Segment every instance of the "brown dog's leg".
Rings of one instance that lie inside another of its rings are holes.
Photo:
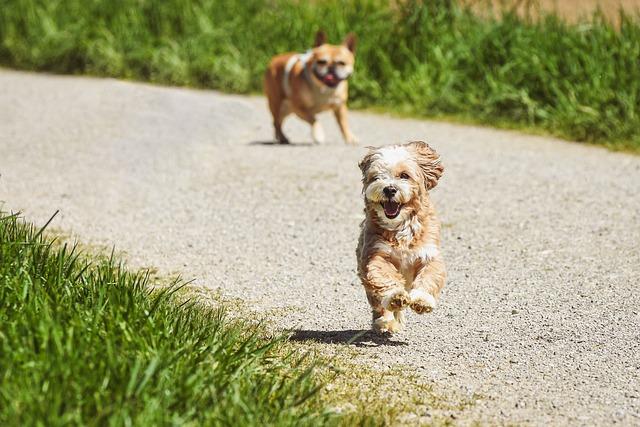
[[[281,101],[278,107],[278,111],[277,115],[274,115],[274,120],[275,136],[277,141],[283,144],[288,144],[289,142],[288,138],[284,134],[282,130],[282,125],[284,120],[290,113],[289,103],[286,99]]]
[[[445,283],[446,277],[446,271],[443,259],[439,254],[426,264],[418,273],[413,283],[413,289],[409,292],[410,300],[410,306],[416,313],[421,314],[430,312],[435,308],[439,294]]]
[[[282,124],[287,114],[289,114],[288,109],[287,102],[277,84],[277,73],[271,69],[267,69],[264,79],[264,87],[266,95],[267,95],[269,108],[273,118],[273,122],[275,133],[275,139],[282,144],[290,143],[282,131]]]
[[[348,144],[357,144],[357,141],[353,134],[350,131],[347,119],[347,108],[346,104],[343,104],[333,110],[337,121],[340,127],[342,133],[345,140]]]
[[[275,133],[275,138],[279,143],[284,144],[288,144],[289,142],[288,138],[284,134],[282,130],[282,126],[284,119],[288,113],[287,101],[283,101],[277,96],[269,99],[269,105],[273,118],[273,122]]]
[[[312,138],[314,143],[319,144],[325,142],[325,137],[323,129],[319,121],[318,122],[316,116],[303,110],[297,110],[296,113],[299,117],[311,125],[312,129]]]
[[[396,332],[401,329],[403,321],[403,317],[399,315],[394,316],[395,313],[400,311],[410,303],[409,296],[404,289],[404,278],[393,264],[382,256],[375,254],[364,267],[361,273],[361,278],[366,291],[369,302],[372,308],[373,318],[373,328],[380,332]]]

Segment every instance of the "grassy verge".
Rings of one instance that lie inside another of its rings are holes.
[[[360,365],[353,365],[344,354],[325,355],[317,344],[289,342],[285,335],[269,333],[265,326],[237,315],[232,318],[225,314],[225,304],[205,304],[205,296],[181,290],[177,284],[156,286],[163,278],[153,279],[147,272],[132,273],[113,257],[83,255],[75,246],[61,243],[17,217],[0,212],[0,391],[0,426],[49,425],[372,425],[395,424],[403,417],[413,419],[426,412],[434,413],[430,421],[441,424],[447,421],[433,412],[438,410],[461,411],[469,402],[449,402],[438,397],[431,388],[402,373],[401,368],[374,372]]]
[[[270,56],[277,52],[307,49],[317,28],[329,29],[335,42],[351,29],[360,35],[356,72],[352,84],[352,103],[359,107],[379,107],[398,112],[431,117],[443,116],[492,125],[540,129],[562,137],[640,151],[640,20],[621,13],[619,29],[597,12],[589,21],[570,25],[552,14],[532,19],[501,9],[499,19],[481,18],[451,0],[405,0],[393,3],[382,0],[359,0],[308,2],[289,0],[91,0],[5,0],[0,11],[0,63],[11,67],[67,73],[85,73],[246,93],[260,91],[262,73]]]
[[[227,318],[223,309],[201,307],[189,302],[177,303],[175,289],[149,292],[149,275],[129,272],[111,257],[91,263],[74,248],[64,245],[58,247],[38,230],[13,216],[1,215],[0,220],[0,345],[0,425],[68,425],[164,425],[168,424],[251,425],[302,425],[335,423],[340,417],[325,410],[318,400],[319,383],[309,368],[312,363],[288,348],[283,337],[267,338],[261,326]]]

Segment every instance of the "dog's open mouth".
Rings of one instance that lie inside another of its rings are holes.
[[[382,206],[385,214],[387,218],[392,219],[396,217],[397,217],[400,212],[401,206],[402,205],[394,201],[386,201],[382,203]]]
[[[325,85],[331,88],[335,88],[343,79],[340,79],[334,71],[328,71],[325,75],[320,74],[314,67],[314,73],[317,78]]]
[[[340,83],[340,79],[334,74],[330,72],[329,71],[322,79],[323,83],[328,86],[330,87],[334,87],[338,85]]]

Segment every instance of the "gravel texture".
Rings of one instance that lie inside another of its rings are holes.
[[[259,310],[280,309],[272,317],[284,327],[294,329],[294,339],[315,339],[334,346],[369,326],[370,316],[364,293],[356,277],[355,250],[363,207],[357,163],[366,150],[344,145],[331,115],[322,116],[329,142],[319,146],[310,145],[310,128],[293,118],[286,122],[285,130],[296,144],[287,146],[265,144],[273,136],[265,99],[99,79],[42,75],[2,70],[0,74],[0,197],[5,209],[22,210],[26,217],[42,225],[57,208],[61,211],[53,226],[74,232],[82,241],[117,246],[135,266],[157,266],[162,272],[177,272],[203,286],[221,289],[226,296],[240,297]],[[426,139],[441,153],[446,170],[432,196],[443,224],[443,251],[450,275],[437,310],[422,317],[410,314],[406,332],[387,342],[366,334],[351,344],[368,362],[380,367],[402,365],[447,394],[472,398],[476,403],[451,414],[457,422],[594,425],[610,424],[639,425],[640,417],[640,157],[557,140],[483,128],[351,112],[351,125],[363,146]]]

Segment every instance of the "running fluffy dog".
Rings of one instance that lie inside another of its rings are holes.
[[[330,109],[334,112],[346,143],[356,144],[356,139],[349,129],[347,120],[348,78],[353,73],[356,38],[354,34],[348,34],[341,45],[326,44],[326,34],[320,30],[316,36],[314,48],[303,54],[287,53],[273,57],[266,71],[264,79],[264,88],[268,101],[275,129],[275,137],[278,142],[285,144],[289,142],[282,130],[282,123],[287,115],[294,113],[312,126],[312,136],[315,143],[324,142],[324,131],[315,116],[320,112]]]
[[[440,252],[440,225],[427,191],[435,187],[444,170],[438,154],[426,143],[417,141],[402,145],[393,145],[370,150],[359,164],[362,171],[366,218],[361,225],[361,233],[357,250],[358,272],[373,311],[373,329],[379,332],[399,332],[405,323],[403,309],[409,307],[419,314],[431,312],[435,308],[437,299],[446,279],[445,265]]]

